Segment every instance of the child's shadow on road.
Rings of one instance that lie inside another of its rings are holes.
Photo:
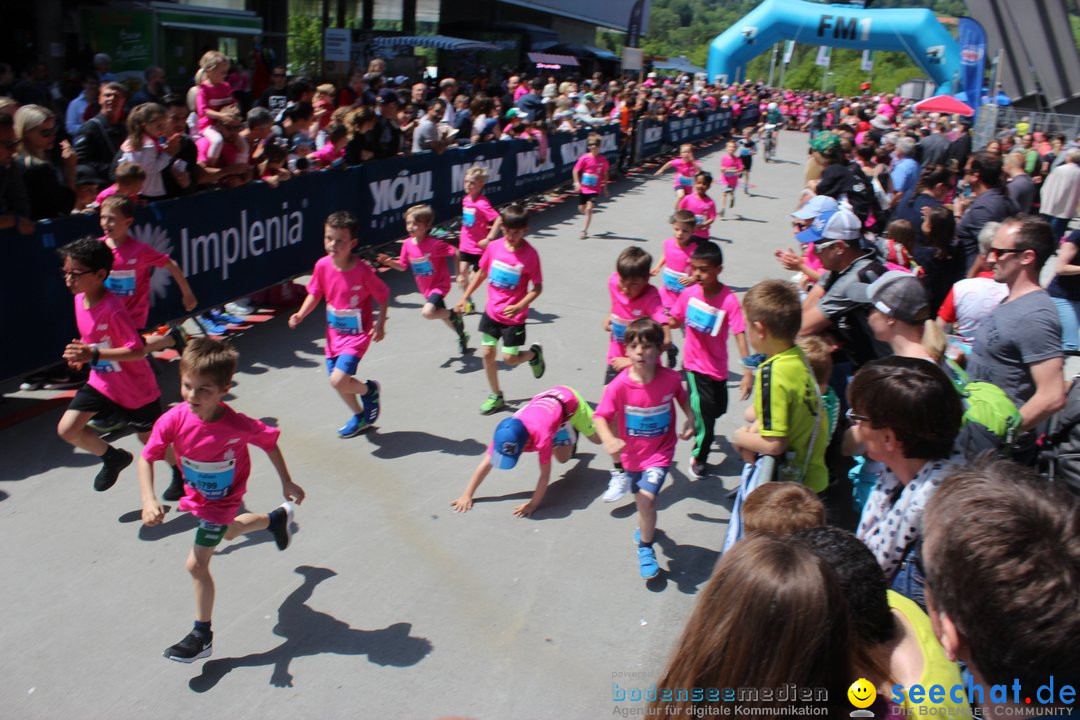
[[[279,607],[277,624],[272,632],[286,640],[273,649],[236,658],[224,658],[206,661],[200,674],[189,681],[189,686],[193,691],[202,693],[212,689],[232,670],[243,667],[274,666],[269,684],[279,687],[293,687],[293,676],[288,670],[293,658],[329,653],[343,655],[367,655],[369,662],[384,666],[404,667],[416,665],[434,649],[429,639],[411,635],[412,624],[402,622],[377,630],[359,630],[327,614],[312,609],[306,604],[318,584],[336,575],[333,570],[309,566],[300,566],[295,571],[305,580]]]

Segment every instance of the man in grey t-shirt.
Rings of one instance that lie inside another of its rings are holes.
[[[428,106],[422,118],[414,131],[412,151],[415,154],[427,150],[441,153],[450,145],[443,136],[437,123],[446,108],[446,101],[440,97],[433,100]]]
[[[1031,217],[1015,217],[1004,221],[995,235],[987,256],[996,281],[1005,283],[1009,289],[1008,297],[980,324],[969,361],[969,370],[973,379],[990,382],[1000,387],[1019,408],[1023,430],[1030,430],[1062,407],[1065,401],[1061,325],[1055,306],[1038,281],[1041,268],[1054,251],[1053,235],[1048,224],[1043,220]]]

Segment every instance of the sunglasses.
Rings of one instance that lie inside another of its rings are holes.
[[[871,423],[871,418],[867,416],[855,413],[853,409],[849,408],[845,413],[846,418],[850,424],[855,425],[864,422]]]
[[[93,271],[86,271],[64,270],[63,269],[59,271],[63,277],[68,278],[72,278],[77,279],[85,275],[93,274]]]
[[[991,247],[987,253],[987,258],[990,259],[997,258],[1003,255],[1007,255],[1009,254],[1022,252],[1025,250],[1018,248],[999,248]]]

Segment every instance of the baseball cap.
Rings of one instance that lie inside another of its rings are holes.
[[[923,324],[930,316],[930,307],[927,293],[922,281],[913,274],[897,270],[890,270],[865,287],[867,300],[873,307],[887,316],[914,325]]]
[[[799,233],[795,237],[801,243],[819,243],[825,240],[841,240],[858,243],[861,238],[861,223],[854,213],[844,208],[824,212],[817,216],[810,228]]]
[[[391,103],[400,103],[400,99],[397,93],[393,89],[385,88],[380,90],[377,96],[377,102],[382,104]]]
[[[494,433],[491,451],[491,462],[494,467],[500,469],[510,469],[515,466],[529,439],[529,434],[523,423],[515,417],[511,417],[500,422]]]
[[[815,195],[800,208],[791,214],[794,218],[805,220],[810,220],[815,218],[824,212],[832,211],[838,209],[838,203],[834,198],[824,195]]]

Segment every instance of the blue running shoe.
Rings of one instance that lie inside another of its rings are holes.
[[[228,324],[246,324],[244,318],[224,311],[225,310],[218,310],[213,312],[213,315],[218,319]]]
[[[656,557],[654,549],[650,546],[639,546],[637,550],[639,561],[641,578],[647,580],[654,578],[659,574],[660,570]]]
[[[227,326],[219,323],[214,320],[206,314],[194,316],[194,319],[206,334],[211,335],[223,335],[227,333]]]
[[[361,400],[363,408],[363,419],[367,425],[374,424],[378,418],[380,413],[380,386],[378,381],[370,380],[366,382],[369,389],[367,393],[361,396]]]
[[[345,439],[353,437],[361,433],[368,425],[361,414],[357,414],[352,416],[348,422],[342,427],[338,429],[337,433],[340,438]]]

